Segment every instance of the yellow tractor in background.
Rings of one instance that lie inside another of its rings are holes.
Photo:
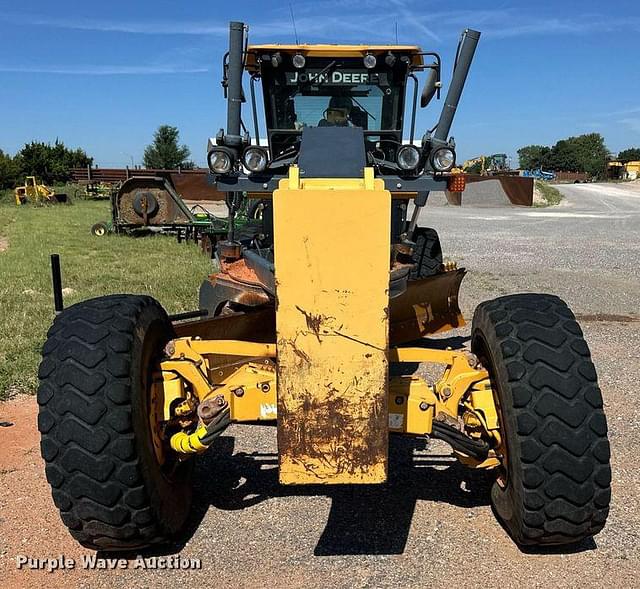
[[[153,297],[136,295],[106,295],[62,309],[59,273],[54,269],[57,316],[43,349],[38,396],[42,453],[56,506],[73,537],[92,549],[127,550],[167,542],[181,531],[190,513],[192,457],[209,449],[229,423],[270,422],[276,426],[281,485],[385,484],[389,470],[389,435],[432,437],[446,442],[464,466],[493,472],[492,502],[499,518],[517,543],[525,545],[570,545],[600,532],[606,521],[610,498],[609,444],[601,394],[587,344],[571,310],[558,297],[545,294],[516,294],[481,303],[474,313],[469,349],[454,349],[425,337],[466,326],[458,305],[458,291],[466,270],[444,262],[436,230],[418,225],[431,191],[464,191],[465,174],[455,174],[455,144],[449,133],[481,33],[466,29],[458,47],[451,83],[437,124],[415,145],[416,108],[426,107],[440,90],[441,58],[416,46],[346,45],[249,45],[245,24],[232,21],[223,65],[228,125],[209,141],[208,159],[212,181],[229,196],[229,234],[216,245],[217,270],[201,285],[199,310],[171,318]],[[261,203],[260,224],[249,237],[235,233],[234,218],[246,198]],[[428,379],[410,371],[418,362],[440,365],[439,375]],[[241,117],[248,95],[255,129],[251,138]],[[260,140],[259,117],[263,109],[267,141]],[[249,76],[249,93],[243,91],[243,75]],[[260,108],[256,82],[262,83]],[[421,94],[417,79],[426,76]]]
[[[33,204],[60,203],[64,203],[68,202],[67,194],[57,193],[56,191],[37,181],[36,177],[32,176],[27,176],[24,185],[16,187],[14,194],[15,196],[16,205],[20,206],[29,203]]]

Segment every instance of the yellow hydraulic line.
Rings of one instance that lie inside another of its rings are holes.
[[[199,453],[207,449],[208,445],[204,444],[201,440],[207,435],[207,428],[202,424],[193,434],[188,434],[184,432],[179,432],[173,435],[170,440],[170,445],[173,450],[180,453],[189,454]]]

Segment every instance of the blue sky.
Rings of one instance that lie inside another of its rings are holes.
[[[0,149],[13,153],[30,140],[54,141],[56,136],[72,147],[84,147],[100,166],[123,166],[133,160],[139,164],[145,146],[160,123],[177,125],[197,164],[204,165],[206,140],[225,124],[225,107],[219,82],[221,57],[226,47],[228,20],[243,20],[249,24],[251,39],[256,42],[294,42],[288,2],[222,2],[149,0],[137,1],[0,1]],[[459,34],[467,26],[484,32],[452,132],[457,141],[460,160],[486,153],[506,152],[512,155],[524,144],[551,144],[561,137],[593,131],[602,132],[612,152],[640,143],[640,4],[635,0],[605,3],[592,0],[500,2],[408,0],[296,0],[292,3],[301,42],[394,43],[397,21],[400,43],[416,43],[442,54],[447,83]],[[436,121],[441,103],[435,102],[418,116],[419,135]]]

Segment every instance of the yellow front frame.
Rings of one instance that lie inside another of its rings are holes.
[[[221,394],[229,404],[232,422],[277,420],[280,481],[285,484],[331,483],[383,483],[387,478],[388,432],[422,435],[432,434],[434,420],[476,436],[492,436],[499,442],[499,426],[488,374],[471,354],[459,351],[412,348],[389,348],[389,284],[391,195],[369,167],[364,169],[363,178],[303,179],[295,165],[273,194],[276,296],[276,344],[180,337],[166,346],[167,357],[161,364],[164,395],[163,421],[181,424],[182,430],[171,437],[171,447],[181,454],[204,450],[202,424],[195,419],[195,409],[202,400]],[[388,378],[388,364],[432,362],[446,366],[442,376],[435,384],[415,377]],[[469,466],[493,467],[499,463],[493,454],[481,463],[462,454],[458,456]],[[405,307],[412,310],[407,325],[415,323],[420,302],[407,295]],[[433,326],[437,307],[424,306],[422,323]],[[444,282],[456,291],[462,274]],[[420,330],[412,331],[399,322],[408,337],[421,335]]]

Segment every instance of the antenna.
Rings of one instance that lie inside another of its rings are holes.
[[[398,26],[397,19],[394,24],[395,24],[395,37],[396,45],[400,44],[399,43],[398,38]]]
[[[291,3],[289,3],[290,12],[293,26],[294,30],[295,39],[296,45],[299,45],[299,41],[297,31],[294,14],[293,8]]]

